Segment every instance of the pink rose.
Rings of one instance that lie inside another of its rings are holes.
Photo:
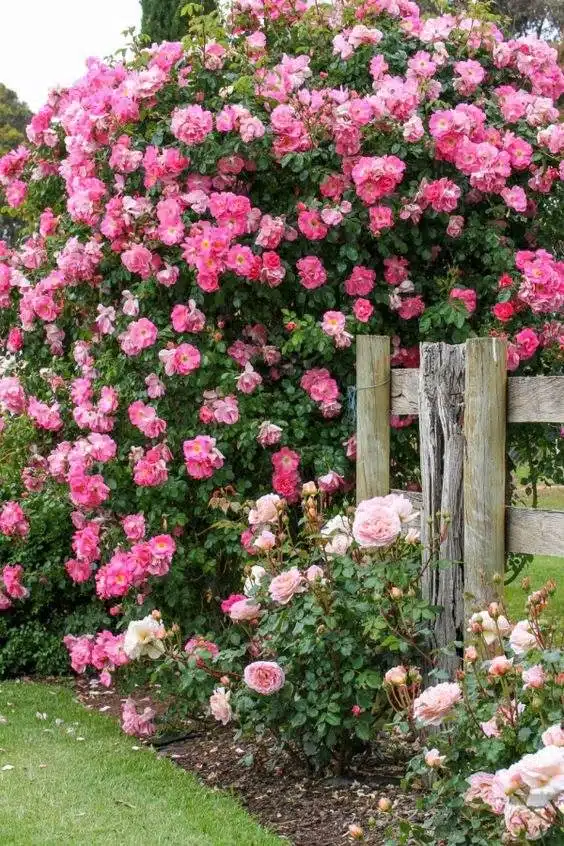
[[[261,609],[258,604],[244,597],[244,598],[233,603],[227,612],[232,621],[237,622],[252,622],[258,619],[261,613]]]
[[[255,508],[250,510],[248,519],[251,526],[261,524],[272,523],[277,521],[279,512],[279,506],[281,502],[281,498],[275,494],[268,494],[256,500]]]
[[[401,665],[389,669],[385,674],[384,679],[384,683],[390,685],[402,685],[406,684],[407,678],[407,671],[405,667]]]
[[[556,724],[545,731],[541,737],[544,746],[553,746],[564,747],[564,729],[562,724]]]
[[[496,677],[502,676],[511,671],[513,664],[513,659],[509,659],[504,655],[496,656],[490,663],[488,670],[489,675]]]
[[[526,805],[531,808],[542,808],[552,800],[564,792],[564,747],[546,746],[536,753],[525,755],[511,770],[515,769],[520,777],[527,791]]]
[[[463,302],[469,314],[471,314],[476,310],[477,298],[476,291],[472,289],[453,288],[450,293],[450,300],[457,300]]]
[[[453,708],[462,698],[462,694],[460,686],[456,683],[444,682],[427,689],[414,700],[413,711],[415,719],[425,726],[430,725],[437,726],[441,724],[445,718],[449,715]]]
[[[269,586],[269,592],[273,600],[280,604],[287,604],[296,593],[303,592],[304,588],[303,583],[304,579],[298,568],[294,567],[284,572],[273,578]]]
[[[224,687],[217,687],[214,691],[209,700],[210,710],[215,719],[225,725],[226,725],[232,720],[232,710],[230,702],[231,691],[226,691]]]
[[[262,551],[266,551],[274,548],[276,544],[276,536],[271,532],[267,530],[262,530],[253,542],[253,546],[257,549]]]
[[[536,665],[522,672],[522,679],[524,683],[524,689],[539,689],[545,686],[547,678],[546,673],[541,665]]]
[[[263,695],[270,695],[276,692],[282,688],[285,682],[285,675],[283,670],[276,662],[264,661],[258,661],[247,665],[244,671],[244,681],[249,688]]]
[[[393,508],[384,504],[382,497],[376,497],[360,503],[357,508],[354,519],[352,530],[353,537],[362,548],[371,548],[388,546],[395,541],[401,531],[401,523],[397,511]]]
[[[522,655],[538,646],[537,640],[528,620],[522,620],[515,625],[510,635],[509,640],[510,646],[516,655]]]

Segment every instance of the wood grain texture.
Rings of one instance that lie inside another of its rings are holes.
[[[505,443],[506,439],[507,353],[506,342],[500,338],[472,338],[466,342],[466,373],[464,427],[465,448],[464,467],[464,591],[467,617],[477,609],[483,608],[493,599],[499,597],[502,589],[505,558]]]
[[[428,564],[423,574],[423,594],[430,603],[442,609],[434,627],[435,642],[438,647],[463,639],[464,624],[463,519],[463,472],[464,452],[463,415],[465,368],[465,345],[454,346],[441,343],[423,343],[421,347],[421,364],[419,370],[419,391],[420,451],[422,490],[421,538],[423,547],[423,563]],[[452,673],[459,663],[457,656],[438,653],[439,667]],[[452,561],[449,567],[439,567],[439,561]]]
[[[509,377],[508,382],[508,404],[507,413],[509,422],[543,422],[564,423],[564,376],[555,376],[547,377],[539,376],[537,377]]]
[[[507,539],[507,552],[555,556],[564,556],[564,511],[546,511],[542,510],[508,507],[506,511]]]
[[[395,414],[406,415],[404,414],[417,415],[419,412],[419,372],[417,368],[402,369],[400,368],[391,370],[391,411]]]
[[[357,433],[357,482],[356,493],[358,502],[371,497],[385,495],[389,492],[390,475],[390,339],[386,336],[358,336],[356,341]]]

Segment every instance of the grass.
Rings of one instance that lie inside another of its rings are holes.
[[[122,846],[242,846],[275,846],[284,842],[260,828],[230,796],[203,788],[193,776],[122,734],[112,719],[87,711],[73,699],[71,691],[65,688],[32,683],[2,682],[0,686],[0,713],[8,722],[0,722],[0,843],[4,846],[106,846],[113,843]]]
[[[540,587],[549,579],[554,579],[557,583],[557,589],[551,603],[552,612],[564,618],[564,558],[543,556],[535,556],[532,562],[524,569],[519,577],[505,589],[505,600],[508,611],[513,619],[522,619],[525,599],[530,590],[524,593],[520,587],[521,579],[526,576],[530,578],[532,590]],[[540,488],[538,494],[538,508],[552,510],[564,510],[564,487]],[[531,508],[531,503],[525,499],[524,505]],[[526,467],[518,476],[522,477],[526,471]]]

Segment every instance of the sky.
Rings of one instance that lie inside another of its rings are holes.
[[[140,0],[0,0],[0,82],[13,90],[34,111],[44,104],[49,89],[58,85],[68,85],[84,74],[84,60],[90,56],[107,56],[123,45],[122,31],[132,26],[139,28],[140,18]]]

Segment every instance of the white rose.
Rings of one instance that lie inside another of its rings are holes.
[[[153,659],[159,658],[164,653],[164,645],[162,642],[165,632],[165,630],[161,623],[149,615],[141,620],[130,622],[124,640],[124,652],[129,658],[134,659],[147,655]]]

